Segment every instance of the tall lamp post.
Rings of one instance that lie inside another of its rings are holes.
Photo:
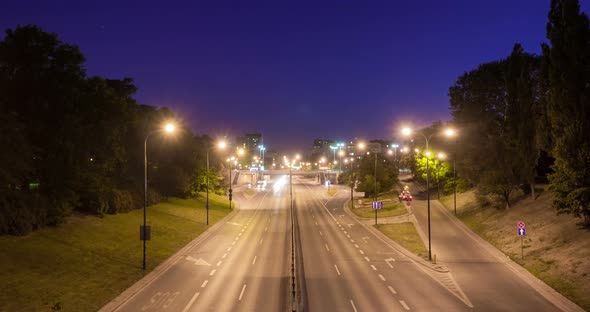
[[[429,260],[432,260],[431,235],[431,214],[430,203],[429,180],[430,176],[429,163],[429,158],[430,154],[429,149],[429,141],[436,132],[427,137],[422,132],[416,132],[424,137],[426,145],[425,155],[427,156],[426,167],[427,174],[426,178],[427,204],[428,241],[428,256]],[[408,128],[402,128],[402,135],[408,136],[412,134],[412,129]],[[452,129],[448,129],[444,134],[449,135],[447,132]]]
[[[147,208],[147,150],[147,142],[149,137],[154,134],[162,131],[169,134],[174,132],[176,127],[173,123],[167,123],[163,128],[152,131],[146,135],[144,142],[144,196],[143,219],[143,225],[140,229],[140,236],[143,241],[143,255],[142,268],[145,272],[146,268],[146,243],[148,236],[149,230],[147,226],[147,218],[146,214]]]
[[[206,225],[209,225],[209,177],[210,173],[209,164],[209,150],[208,148],[206,155],[206,172],[207,170],[206,179]],[[223,141],[222,141],[217,144],[218,149],[225,149],[226,145],[227,144]]]
[[[454,148],[453,157],[453,185],[454,205],[454,214],[457,215],[456,194],[456,188],[457,184],[456,177],[456,144],[455,144]],[[453,129],[447,129],[444,134],[448,137],[455,137],[457,132]],[[455,141],[454,143],[456,143],[456,140]]]

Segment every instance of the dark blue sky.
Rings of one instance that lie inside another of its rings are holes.
[[[549,0],[437,1],[227,1],[192,1],[183,3],[167,1],[3,1],[0,5],[0,29],[13,28],[18,24],[37,24],[47,31],[57,33],[62,41],[78,45],[86,57],[88,74],[114,78],[133,77],[139,89],[136,99],[145,104],[170,107],[198,133],[206,133],[213,136],[241,134],[245,132],[263,132],[268,147],[283,149],[293,145],[301,149],[310,147],[314,138],[391,138],[402,121],[411,121],[419,125],[449,118],[447,92],[458,76],[484,62],[503,58],[509,54],[514,43],[521,42],[528,52],[540,53],[539,44],[544,41]],[[588,13],[590,4],[583,0],[582,9]]]

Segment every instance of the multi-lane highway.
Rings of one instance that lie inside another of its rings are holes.
[[[459,253],[461,248],[479,249],[478,245],[464,242],[447,253],[440,251],[441,258],[452,261],[450,272],[439,269],[420,261],[393,247],[392,243],[347,214],[342,207],[350,194],[343,189],[333,196],[328,196],[325,187],[319,185],[315,179],[293,177],[293,199],[298,231],[295,242],[298,258],[298,289],[303,300],[299,307],[307,311],[510,311],[525,305],[537,311],[555,311],[555,307],[521,280],[505,281],[505,267],[485,261],[483,251]],[[240,204],[239,211],[207,234],[204,238],[174,257],[172,263],[143,286],[137,288],[109,310],[128,311],[288,311],[292,308],[290,295],[291,231],[290,191],[287,176],[277,177],[263,190],[248,198],[238,192],[236,199]],[[445,235],[458,235],[447,231]],[[454,258],[446,256],[456,252]]]

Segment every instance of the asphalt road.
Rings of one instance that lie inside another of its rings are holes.
[[[289,256],[290,252],[290,220],[288,212],[288,191],[286,186],[278,189],[258,192],[252,199],[236,198],[240,203],[240,211],[210,235],[208,239],[195,246],[178,261],[115,311],[286,311],[290,303],[290,288],[289,284],[290,268]]]
[[[299,281],[305,299],[303,307],[309,311],[556,311],[555,307],[522,280],[516,279],[502,263],[494,262],[484,249],[459,230],[438,207],[433,209],[433,244],[440,260],[451,269],[450,273],[439,272],[403,254],[368,227],[351,218],[342,208],[350,193],[343,187],[335,196],[329,197],[325,187],[317,184],[316,180],[293,177],[294,210],[299,228],[299,239],[296,245],[301,258],[299,268],[304,279]],[[275,186],[270,182],[265,191],[259,191],[249,199],[237,194],[241,209],[217,228],[204,240],[192,247],[167,269],[118,307],[116,311],[290,311],[290,273],[291,227],[288,178],[275,177]],[[413,207],[419,222],[424,223],[424,210],[418,200]]]
[[[437,201],[431,200],[431,240],[433,257],[435,254],[438,262],[448,267],[457,283],[463,288],[466,295],[478,311],[557,311],[556,307],[542,296],[500,259],[498,259],[461,227],[457,226],[451,213]],[[415,200],[412,204],[412,210],[425,235],[428,236],[428,215],[427,202],[423,200]],[[514,220],[514,236],[518,240],[516,224],[518,220]],[[437,194],[431,194],[431,199],[435,199]]]
[[[295,206],[301,234],[301,250],[304,261],[305,285],[309,311],[470,311],[470,307],[426,273],[430,269],[425,268],[398,252],[354,219],[350,218],[342,208],[349,195],[344,189],[332,197],[328,197],[325,187],[318,185],[311,180],[297,180],[303,184],[295,184]]]

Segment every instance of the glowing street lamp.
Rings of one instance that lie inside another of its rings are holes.
[[[143,225],[140,230],[140,235],[143,242],[143,257],[142,268],[145,272],[146,268],[146,242],[148,238],[148,234],[149,230],[150,230],[146,224],[147,222],[146,209],[147,211],[147,142],[149,137],[153,134],[160,132],[164,132],[167,134],[172,134],[176,129],[175,123],[167,122],[161,129],[157,129],[148,133],[145,138],[144,143],[144,196],[143,219]]]

